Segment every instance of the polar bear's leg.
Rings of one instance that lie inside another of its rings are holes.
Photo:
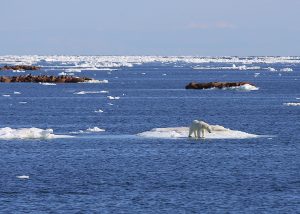
[[[203,128],[201,129],[202,133],[202,137],[204,140],[205,136],[205,129]]]
[[[189,129],[189,133],[188,137],[192,137],[193,132],[192,125]]]
[[[200,132],[200,128],[198,126],[197,131],[197,139],[201,137]]]

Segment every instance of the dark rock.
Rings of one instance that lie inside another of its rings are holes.
[[[37,66],[23,65],[18,65],[10,66],[6,65],[2,67],[1,66],[0,70],[38,70],[41,68]]]
[[[217,88],[221,89],[223,88],[230,87],[234,87],[241,86],[247,84],[254,86],[252,83],[246,82],[216,82],[200,83],[192,82],[185,86],[186,89],[202,89]]]
[[[83,77],[67,76],[48,76],[44,75],[32,76],[30,73],[29,75],[13,76],[0,76],[0,82],[8,83],[21,82],[27,82],[40,83],[38,82],[45,83],[75,83],[86,82],[93,79],[87,77]]]

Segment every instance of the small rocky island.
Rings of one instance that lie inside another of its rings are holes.
[[[40,70],[40,67],[36,66],[28,65],[14,65],[10,66],[6,65],[2,67],[1,66],[0,70],[4,71],[9,70]]]
[[[202,83],[192,82],[185,86],[186,89],[205,89],[216,88],[220,89],[232,87],[236,87],[246,85],[256,86],[251,83],[247,82],[214,82]]]
[[[34,76],[30,74],[29,75],[13,76],[0,76],[0,82],[7,83],[23,83],[21,82],[30,83],[28,82],[35,83],[76,83],[93,81],[93,79],[86,77],[80,77],[61,75],[63,76],[52,76],[40,75]]]

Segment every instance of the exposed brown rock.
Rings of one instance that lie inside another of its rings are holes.
[[[0,70],[38,70],[41,68],[37,66],[25,65],[18,65],[10,66],[6,65],[2,67],[1,66]]]
[[[30,73],[29,75],[15,76],[0,76],[0,82],[8,83],[21,82],[27,82],[40,83],[38,82],[47,83],[74,83],[85,82],[93,79],[86,77],[65,76],[48,76],[44,75],[32,76]]]
[[[223,88],[230,87],[234,87],[241,86],[247,84],[254,86],[252,83],[246,82],[216,82],[200,83],[192,82],[185,86],[186,89],[202,89],[217,88],[221,89]]]

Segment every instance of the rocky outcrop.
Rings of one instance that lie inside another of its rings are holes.
[[[1,66],[0,70],[38,70],[41,68],[37,66],[25,65],[18,65],[10,66],[6,65],[2,67]]]
[[[252,83],[246,82],[216,82],[200,83],[192,82],[185,86],[186,89],[202,89],[217,88],[221,89],[223,88],[232,87],[236,87],[248,84],[254,86]]]
[[[30,73],[29,75],[15,76],[0,76],[0,82],[9,83],[27,82],[38,83],[72,83],[87,82],[93,80],[93,79],[86,77],[65,76],[48,76],[44,75],[32,76]]]

